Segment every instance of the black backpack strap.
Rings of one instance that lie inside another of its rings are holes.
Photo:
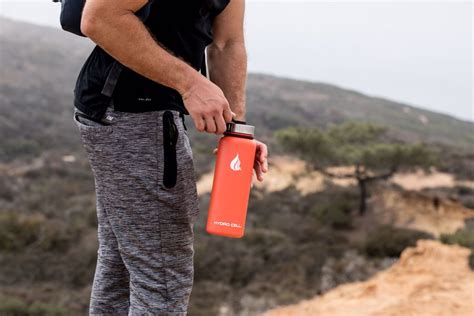
[[[107,77],[102,90],[100,93],[108,97],[112,97],[114,91],[118,81],[120,75],[123,69],[123,65],[115,60]],[[136,12],[136,15],[141,19],[143,23],[145,23],[150,14],[151,8],[151,4],[152,6],[154,0],[148,0],[148,3],[144,5],[141,9]]]
[[[107,77],[102,90],[101,93],[106,96],[108,97],[112,97],[114,91],[120,75],[123,69],[123,65],[116,61],[115,60],[110,71]]]

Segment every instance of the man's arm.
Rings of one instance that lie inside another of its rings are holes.
[[[221,88],[230,104],[231,109],[236,115],[235,119],[245,121],[245,91],[247,72],[247,58],[244,40],[244,32],[243,28],[245,5],[245,0],[231,0],[225,9],[215,18],[213,28],[214,39],[212,44],[208,48],[208,63],[210,79]]]
[[[245,121],[246,108],[245,97],[247,70],[247,58],[244,40],[244,35],[243,26],[245,6],[245,0],[232,0],[225,9],[216,17],[213,27],[214,41],[208,48],[209,73],[210,79],[222,89],[229,102],[231,109],[236,115],[235,119]],[[267,146],[263,143],[256,140],[256,154],[254,164],[255,173],[259,181],[263,181],[263,174],[268,171],[268,163],[267,159],[268,153]]]
[[[205,131],[213,133],[219,129],[222,133],[225,128],[225,122],[229,122],[233,118],[228,102],[220,88],[208,80],[189,65],[180,59],[174,56],[158,45],[139,18],[134,13],[146,4],[148,0],[122,0],[118,1],[104,0],[87,0],[84,9],[81,24],[81,31],[93,41],[121,63],[140,74],[154,81],[177,90],[182,95],[184,103],[199,131]]]

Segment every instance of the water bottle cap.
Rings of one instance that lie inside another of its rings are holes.
[[[254,135],[254,131],[255,127],[251,125],[234,123],[227,123],[226,126],[227,126],[226,133],[235,134],[239,134],[243,136],[247,136],[253,137]]]

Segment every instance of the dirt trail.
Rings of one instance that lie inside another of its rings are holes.
[[[396,316],[472,316],[474,309],[474,272],[469,268],[468,263],[469,249],[458,246],[448,246],[435,241],[425,240],[420,240],[416,247],[406,249],[397,263],[387,270],[381,272],[368,281],[348,284],[340,286],[321,296],[290,306],[275,309],[264,314],[264,316]]]

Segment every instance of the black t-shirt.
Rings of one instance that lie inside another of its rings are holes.
[[[113,100],[115,110],[127,112],[143,112],[157,110],[172,109],[188,114],[180,94],[176,90],[157,83],[142,76],[117,62],[100,47],[96,46],[84,64],[77,79],[75,90],[75,105],[78,109],[94,118],[99,119],[103,116],[108,105]],[[201,70],[205,47],[212,42],[212,24],[215,18],[226,6],[231,0],[154,0],[150,8],[150,13],[145,25],[161,45],[188,63],[197,70]]]

